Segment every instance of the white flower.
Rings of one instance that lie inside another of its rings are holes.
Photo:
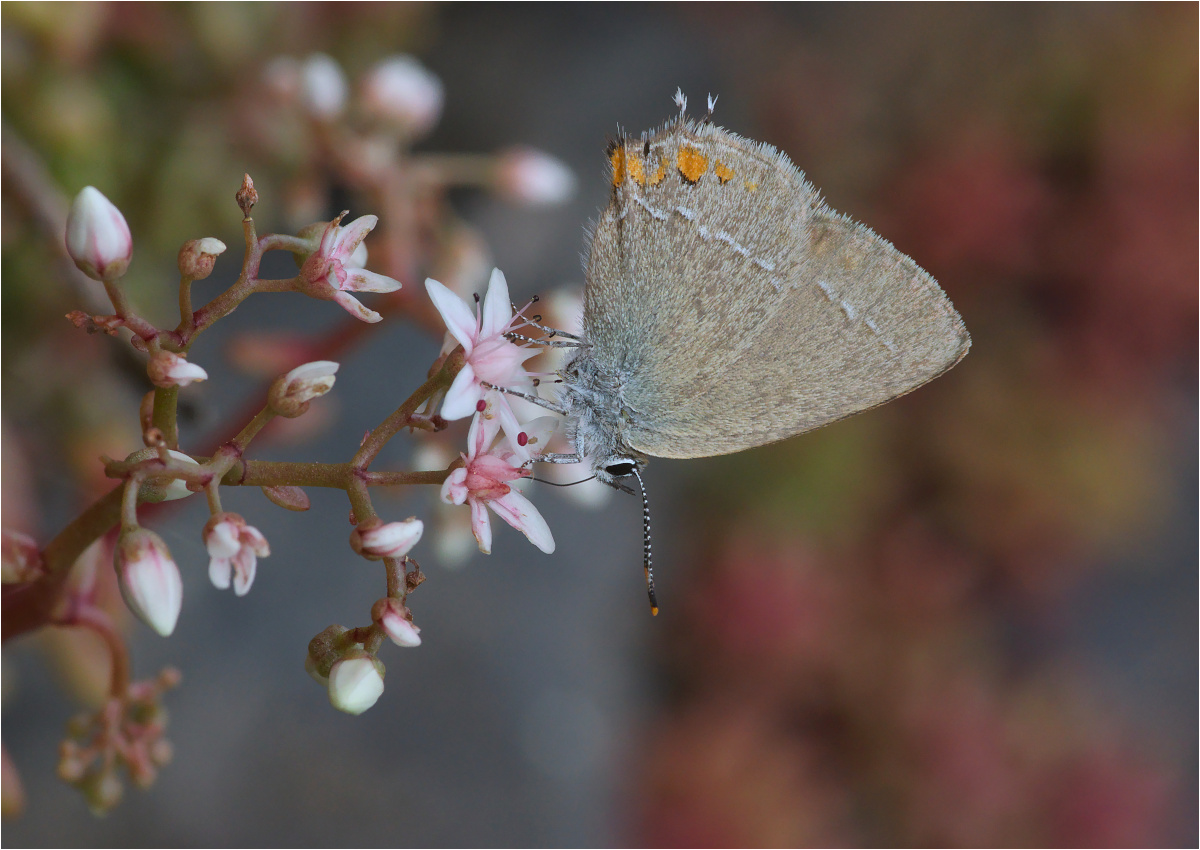
[[[490,553],[492,535],[487,512],[489,508],[510,525],[520,531],[543,552],[552,553],[556,547],[550,529],[536,508],[525,496],[513,489],[509,482],[528,477],[529,470],[513,465],[514,451],[491,445],[498,432],[496,420],[485,413],[478,413],[473,421],[468,436],[468,453],[463,455],[465,466],[454,470],[445,480],[441,493],[442,501],[458,505],[469,503],[471,509],[472,529],[480,550],[486,554]],[[544,447],[557,422],[553,417],[543,417],[524,426],[523,437],[525,444]]]
[[[505,277],[499,269],[494,269],[478,315],[474,314],[466,303],[441,283],[432,279],[426,279],[427,291],[452,336],[462,345],[466,360],[447,393],[440,410],[443,418],[453,421],[477,413],[481,403],[492,403],[514,451],[523,462],[529,456],[517,442],[521,427],[504,394],[484,386],[502,387],[535,393],[532,376],[523,366],[524,362],[538,353],[538,348],[514,344],[505,335],[526,326],[526,322],[520,315],[514,316]]]
[[[501,154],[496,173],[496,186],[503,195],[514,202],[536,206],[562,205],[574,195],[576,184],[574,174],[563,162],[539,150],[528,148],[517,148]]]
[[[269,556],[269,546],[264,536],[238,514],[225,512],[214,515],[204,526],[203,539],[210,558],[209,574],[211,582],[219,589],[228,589],[232,581],[236,596],[244,596],[249,590],[255,577],[257,558]]]
[[[85,274],[97,280],[113,280],[125,273],[132,255],[132,237],[124,216],[103,194],[89,185],[79,192],[72,203],[67,220],[65,241],[68,252],[76,264]]]
[[[271,407],[275,412],[289,418],[297,416],[305,412],[310,401],[327,393],[335,383],[335,376],[340,364],[332,361],[314,361],[296,367],[275,381],[269,391],[268,400]]]
[[[350,544],[355,552],[369,559],[400,558],[407,554],[421,538],[424,527],[422,520],[411,517],[409,519],[385,524],[377,520],[365,522],[354,528],[350,536]]]
[[[301,97],[303,105],[310,115],[321,120],[330,120],[340,115],[345,106],[347,86],[341,67],[332,57],[322,53],[314,53],[305,60],[301,69]]]
[[[443,88],[440,80],[411,56],[398,55],[387,58],[375,65],[362,80],[362,94],[363,104],[367,111],[402,128],[408,136],[422,136],[434,126],[441,114],[443,102]]]
[[[300,271],[300,289],[310,295],[326,300],[333,300],[357,318],[372,323],[380,321],[382,317],[359,302],[348,292],[359,291],[387,293],[401,288],[400,282],[389,277],[366,270],[355,263],[365,261],[365,253],[357,254],[364,238],[377,225],[378,217],[374,215],[362,216],[344,227],[338,226],[346,213],[344,212],[325,226],[318,249],[305,260]]]
[[[161,350],[152,355],[147,365],[147,373],[152,383],[159,387],[179,387],[186,386],[193,382],[207,380],[207,373],[203,368],[170,351]]]
[[[173,632],[181,609],[182,599],[182,579],[166,545],[158,535],[146,529],[136,528],[122,533],[114,553],[114,560],[121,592],[130,610],[164,638]]]
[[[372,610],[373,619],[396,645],[409,648],[421,645],[420,629],[413,624],[408,611],[404,605],[396,599],[385,598],[376,602]]]
[[[360,714],[372,707],[384,691],[383,666],[377,659],[359,650],[348,654],[333,664],[328,675],[328,691],[331,704],[340,711],[355,715]]]

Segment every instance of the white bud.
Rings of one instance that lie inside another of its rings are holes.
[[[341,67],[335,60],[326,54],[314,53],[305,60],[301,72],[301,97],[304,107],[312,117],[322,120],[330,120],[340,115],[345,106],[347,87]]]
[[[147,374],[154,385],[160,387],[179,387],[186,386],[193,382],[207,380],[207,374],[203,368],[172,352],[161,350],[152,355],[147,365]]]
[[[132,237],[124,216],[103,194],[93,187],[87,186],[75,197],[68,214],[65,239],[68,252],[78,267],[88,276],[98,280],[113,280],[125,273],[132,255]]]
[[[201,280],[207,278],[213,269],[216,257],[226,250],[225,244],[216,238],[210,237],[190,240],[182,246],[178,255],[178,266],[181,274],[193,280]]]
[[[421,538],[424,527],[422,520],[411,517],[407,520],[383,524],[376,520],[374,524],[363,523],[353,529],[350,538],[350,545],[355,552],[369,559],[398,558],[406,555]]]
[[[315,361],[298,366],[276,380],[270,389],[268,396],[268,401],[272,409],[279,415],[290,418],[297,416],[305,412],[308,402],[327,393],[335,383],[335,376],[340,364],[332,361]]]
[[[563,162],[539,150],[528,148],[517,148],[502,153],[496,171],[496,186],[503,196],[517,203],[538,206],[559,205],[569,200],[574,194],[576,182],[573,173]]]
[[[376,602],[372,610],[372,618],[384,631],[395,644],[402,647],[415,647],[421,645],[420,629],[413,624],[404,605],[398,599],[384,598]]]
[[[363,107],[377,117],[400,126],[411,136],[422,136],[435,125],[441,114],[444,97],[442,84],[438,77],[421,65],[415,58],[405,55],[396,55],[380,62],[361,80]]]
[[[384,691],[383,666],[377,659],[359,650],[348,654],[332,665],[328,679],[329,696],[331,704],[339,710],[354,715],[361,714],[374,705]]]
[[[185,482],[179,479],[173,479],[165,484],[160,481],[149,482],[143,483],[139,496],[142,502],[157,502],[177,500],[193,495],[193,491],[189,490]],[[135,463],[159,456],[159,450],[152,448],[146,448],[130,454],[126,459],[126,463]],[[198,469],[199,463],[189,456],[176,450],[168,450],[169,456],[175,460]]]
[[[181,609],[182,599],[182,579],[166,545],[158,535],[146,529],[137,528],[122,533],[114,554],[114,561],[122,594],[131,611],[164,638],[173,632]]]

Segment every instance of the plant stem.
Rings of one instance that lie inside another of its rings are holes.
[[[442,367],[413,393],[407,400],[368,435],[350,463],[356,468],[366,471],[370,464],[390,439],[403,428],[407,426],[411,418],[421,404],[427,400],[439,389],[449,386],[465,361],[461,347],[458,347],[446,360]]]
[[[123,482],[92,504],[61,531],[41,552],[47,575],[41,580],[25,585],[5,589],[3,595],[2,636],[4,641],[45,624],[58,601],[62,587],[74,563],[87,547],[119,522],[125,483]]]
[[[152,422],[162,432],[166,446],[171,449],[178,449],[177,407],[179,387],[159,387],[155,389]]]

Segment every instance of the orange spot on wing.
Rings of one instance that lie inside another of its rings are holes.
[[[660,159],[659,165],[654,174],[650,177],[648,181],[650,185],[657,185],[665,177],[667,170],[667,166],[666,161]]]
[[[626,174],[626,155],[623,147],[619,147],[609,156],[613,171],[612,181],[614,186],[620,185],[625,180]]]
[[[693,147],[682,147],[677,154],[677,166],[684,179],[691,183],[696,183],[708,168],[708,159]]]
[[[645,185],[646,179],[643,162],[636,154],[628,157],[626,161],[629,177],[640,185]]]
[[[746,181],[744,183],[746,190],[751,192],[756,191],[758,187],[756,182]]]
[[[714,168],[714,172],[722,184],[726,183],[733,178],[734,174],[733,170],[726,164],[718,160],[715,164]]]

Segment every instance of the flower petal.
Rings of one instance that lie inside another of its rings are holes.
[[[401,283],[393,278],[361,268],[357,268],[346,266],[347,278],[340,288],[344,291],[358,291],[382,293],[392,292],[401,288]]]
[[[445,420],[452,421],[464,418],[477,412],[478,402],[484,397],[484,392],[479,384],[474,370],[470,364],[466,362],[456,376],[441,406],[440,414]]]
[[[461,467],[451,472],[444,481],[441,492],[441,498],[445,503],[460,505],[466,501],[469,490],[466,484],[467,472],[465,468]]]
[[[214,557],[210,558],[209,573],[210,580],[217,589],[224,590],[230,587],[232,575],[232,564],[230,559],[226,557]]]
[[[343,227],[338,234],[337,245],[335,249],[333,258],[342,260],[344,264],[348,261],[368,234],[378,224],[378,216],[369,214],[358,218]]]
[[[490,555],[492,536],[486,505],[482,499],[470,498],[472,531],[477,541],[480,551]]]
[[[552,534],[547,524],[535,506],[524,496],[515,490],[511,490],[499,499],[490,500],[489,504],[499,517],[524,534],[537,548],[548,554],[553,553],[555,546]]]
[[[488,289],[483,302],[480,336],[482,338],[499,334],[507,330],[513,319],[512,305],[505,275],[496,267],[492,272]]]
[[[235,595],[244,596],[250,589],[255,577],[257,560],[254,552],[247,548],[243,548],[234,559],[234,566],[233,583]]]
[[[468,305],[446,286],[431,278],[427,278],[425,284],[427,292],[450,332],[464,348],[465,352],[469,355],[477,338],[477,321]]]
[[[333,300],[355,317],[365,322],[372,323],[378,322],[383,318],[380,314],[367,308],[352,296],[344,292],[338,291],[333,294]]]

